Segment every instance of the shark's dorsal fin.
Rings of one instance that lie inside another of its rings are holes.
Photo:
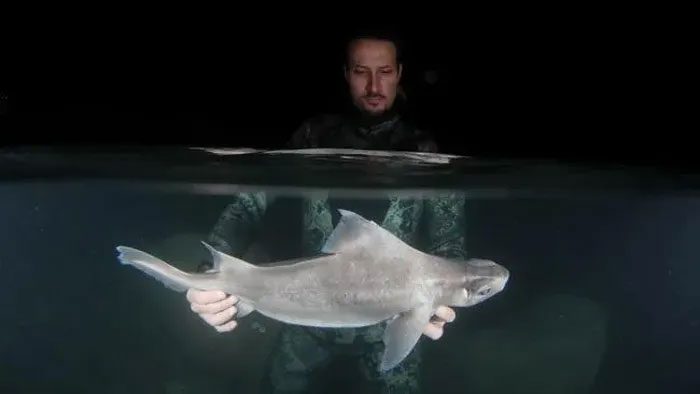
[[[374,222],[366,219],[359,215],[350,211],[339,209],[341,217],[339,222],[327,240],[322,249],[322,253],[334,254],[339,253],[353,251],[364,246],[368,246],[370,243],[375,244],[386,238],[389,233]]]
[[[358,248],[358,245],[362,245],[370,241],[378,241],[378,233],[381,229],[377,224],[353,212],[339,209],[340,215],[340,221],[326,241],[321,250],[322,253],[338,253],[347,252],[352,250]]]
[[[255,266],[243,260],[234,257],[219,251],[207,243],[203,241],[201,241],[204,246],[209,250],[212,256],[212,261],[213,267],[209,272],[217,272],[230,270],[253,269],[255,268]]]

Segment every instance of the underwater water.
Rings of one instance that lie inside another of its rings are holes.
[[[409,199],[429,198],[447,193],[464,197],[464,247],[469,257],[493,259],[511,272],[505,291],[471,308],[455,308],[457,316],[438,341],[420,338],[420,386],[423,393],[692,393],[700,389],[700,287],[700,195],[692,182],[669,183],[665,177],[623,168],[594,170],[562,164],[489,163],[470,158],[455,165],[448,156],[425,162],[424,158],[348,156],[328,152],[319,156],[162,153],[155,155],[116,152],[87,154],[48,152],[4,152],[0,159],[0,311],[0,393],[257,393],[269,371],[269,360],[286,325],[256,313],[243,317],[234,331],[219,334],[191,311],[184,294],[172,291],[146,275],[117,261],[115,246],[128,245],[148,252],[193,273],[208,253],[201,244],[236,193],[256,191],[283,196],[269,207],[261,233],[246,257],[252,262],[300,257],[299,204],[305,197],[328,194],[349,207],[394,195]],[[372,392],[373,385],[364,378],[354,357],[340,356],[310,375],[314,392]]]

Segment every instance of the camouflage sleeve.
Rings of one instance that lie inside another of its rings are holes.
[[[439,148],[436,143],[434,139],[430,138],[420,138],[417,143],[419,153],[420,152],[426,152],[435,153],[439,152]]]
[[[424,208],[425,212],[427,238],[428,242],[427,248],[429,253],[444,257],[465,259],[467,254],[465,248],[465,200],[464,196],[456,194],[450,194],[430,198],[426,200]]]
[[[444,195],[428,198],[424,206],[426,221],[426,228],[428,244],[427,248],[429,253],[445,257],[466,259],[465,240],[465,228],[466,224],[465,211],[465,199],[463,195],[453,193]],[[428,132],[417,132],[418,137],[418,151],[436,153],[441,150]]]
[[[248,249],[261,226],[263,217],[266,211],[268,204],[268,198],[264,192],[255,192],[251,193],[239,193],[232,202],[226,206],[208,237],[208,241],[212,246],[225,253],[235,255],[241,255]]]
[[[304,121],[300,126],[292,135],[290,139],[288,140],[286,145],[287,149],[296,149],[311,148],[315,145],[312,140],[311,121]]]
[[[440,149],[435,140],[430,132],[420,129],[414,129],[412,138],[413,138],[416,144],[416,148],[418,152],[431,153],[439,153]]]
[[[293,134],[286,144],[287,149],[295,149],[318,148],[322,145],[320,141],[323,137],[338,130],[342,127],[343,121],[341,117],[329,114],[321,114],[308,119],[301,124]]]

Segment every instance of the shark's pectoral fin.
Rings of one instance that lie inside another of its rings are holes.
[[[252,305],[244,301],[239,301],[236,305],[237,310],[236,317],[236,318],[240,318],[244,317],[254,311],[255,309]]]
[[[385,348],[382,360],[380,366],[380,371],[385,371],[391,369],[401,362],[412,350],[422,334],[425,326],[430,320],[434,309],[432,305],[423,305],[401,314],[389,323],[386,328],[384,335],[384,340]]]

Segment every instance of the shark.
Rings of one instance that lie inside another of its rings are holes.
[[[451,259],[423,252],[411,246],[373,221],[351,211],[339,209],[340,219],[319,254],[298,259],[279,261],[264,265],[255,265],[217,250],[206,242],[202,242],[212,255],[212,268],[202,273],[188,273],[150,254],[128,246],[117,246],[118,260],[143,272],[175,291],[184,292],[191,288],[203,290],[219,290],[238,296],[237,319],[255,311],[269,318],[288,324],[329,328],[362,327],[386,322],[383,335],[384,348],[379,370],[383,372],[394,368],[411,352],[420,338],[424,328],[440,305],[455,307],[469,307],[480,303],[503,291],[509,279],[509,270],[491,260],[477,258]]]

